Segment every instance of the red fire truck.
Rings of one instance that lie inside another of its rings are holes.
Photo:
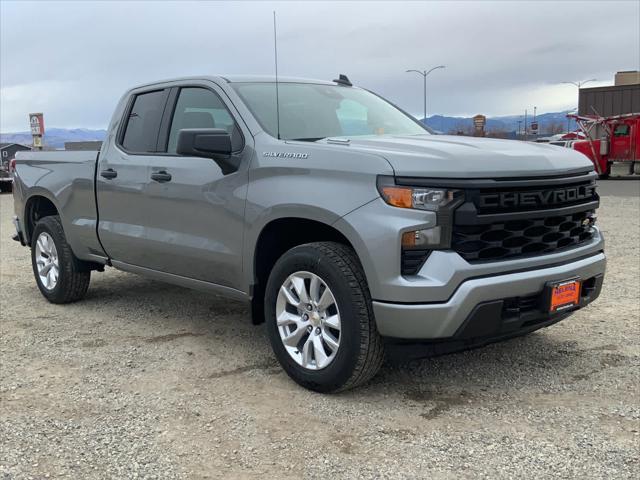
[[[612,165],[623,165],[621,173],[640,175],[640,113],[636,113],[609,117],[569,115],[567,116],[575,119],[579,127],[586,136],[586,140],[577,140],[573,142],[572,148],[584,154],[590,158],[601,178],[607,178],[611,172]]]

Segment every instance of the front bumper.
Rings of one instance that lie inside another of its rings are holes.
[[[578,277],[589,284],[591,288],[584,288],[585,293],[578,308],[582,307],[594,300],[599,295],[606,266],[605,253],[600,252],[559,265],[514,272],[506,274],[496,274],[467,279],[459,284],[447,300],[427,303],[400,303],[373,301],[373,307],[379,333],[383,336],[404,339],[454,339],[463,332],[465,323],[473,322],[476,332],[469,331],[463,337],[489,337],[493,334],[499,336],[505,328],[505,322],[522,326],[528,321],[544,323],[547,315],[543,305],[535,305],[530,320],[513,321],[513,312],[508,312],[510,303],[515,299],[542,296],[546,283],[552,281],[559,281],[569,278]]]

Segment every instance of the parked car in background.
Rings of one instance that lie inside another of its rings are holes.
[[[7,159],[8,160],[2,160],[0,166],[0,192],[10,192],[12,189],[12,184],[13,180],[11,176],[10,169],[10,164],[11,160]]]
[[[559,146],[567,148],[571,148],[575,140],[556,140],[552,141],[549,141],[548,144],[551,145]]]
[[[0,143],[0,192],[10,192],[12,189],[13,180],[11,175],[12,161],[14,160],[15,156],[18,151],[29,151],[31,147],[15,143]]]

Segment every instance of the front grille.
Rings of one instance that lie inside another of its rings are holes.
[[[561,215],[543,216],[473,225],[454,225],[452,240],[452,249],[468,261],[485,261],[503,259],[556,252],[563,249],[575,247],[592,239],[594,214],[593,210]]]

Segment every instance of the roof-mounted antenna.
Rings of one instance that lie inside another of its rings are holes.
[[[275,76],[276,98],[276,105],[277,127],[277,137],[279,141],[281,139],[280,134],[280,129],[279,106],[278,70],[277,44],[277,36],[276,17],[276,13],[277,12],[273,11],[273,18],[274,40],[274,49],[275,71]]]
[[[350,87],[354,85],[352,84],[347,76],[343,74],[340,74],[338,79],[334,79],[333,82],[335,82],[339,84],[340,85],[348,86]]]

